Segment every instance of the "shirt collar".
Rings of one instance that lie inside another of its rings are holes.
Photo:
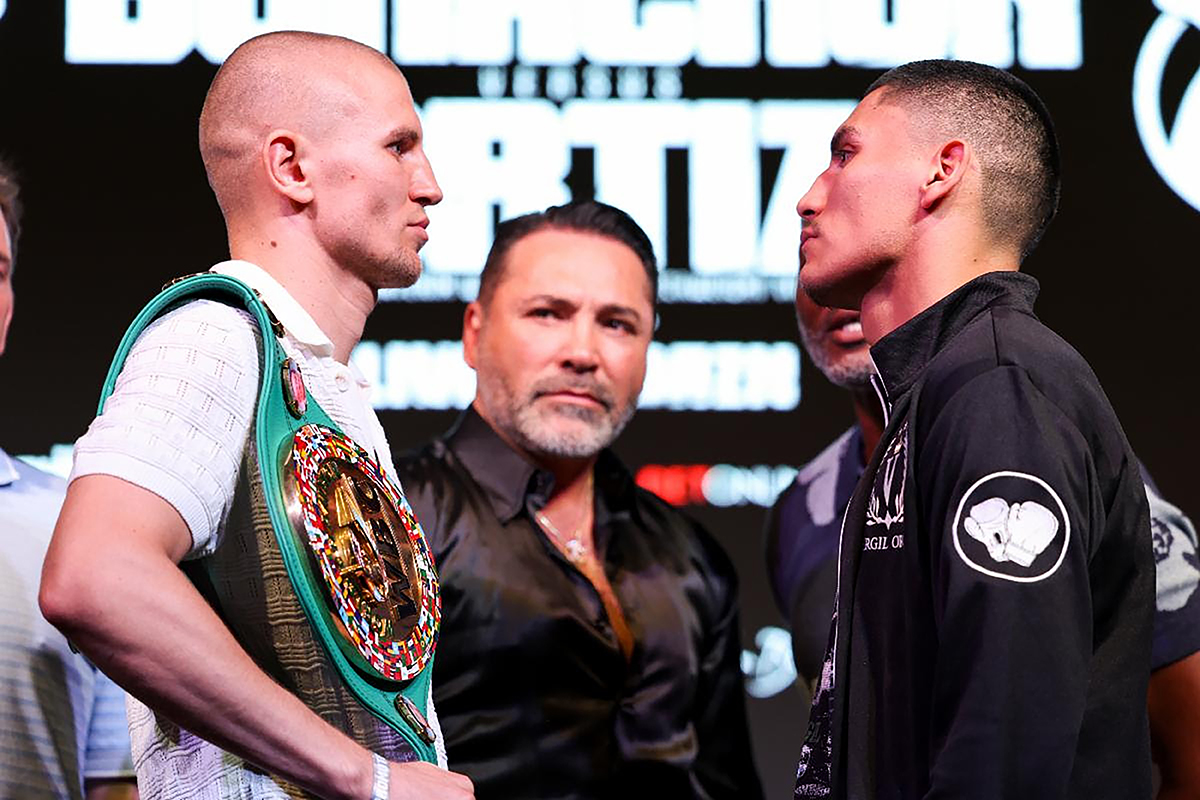
[[[255,264],[242,260],[229,260],[213,266],[211,271],[241,280],[257,292],[263,302],[271,311],[293,339],[304,345],[317,356],[333,356],[333,344],[309,314],[274,277]]]
[[[521,514],[529,501],[535,509],[544,506],[554,488],[554,478],[550,472],[539,467],[508,445],[472,406],[467,408],[444,436],[447,446],[454,453],[475,482],[483,489],[498,519],[504,524]],[[624,511],[637,511],[634,501],[634,483],[628,470],[610,450],[606,448],[599,453],[595,469],[595,483],[605,517],[620,515]]]
[[[0,449],[0,486],[8,486],[20,479],[19,473],[17,472],[16,465],[3,449]]]
[[[962,330],[981,313],[998,306],[1010,306],[1031,314],[1040,287],[1034,277],[1017,272],[1001,271],[987,273],[973,279],[888,334],[871,347],[870,351],[887,403],[893,402],[908,391],[926,365]]]

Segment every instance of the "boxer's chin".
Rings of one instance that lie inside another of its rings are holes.
[[[830,308],[838,308],[856,310],[860,310],[863,291],[859,287],[860,282],[853,274],[841,274],[834,270],[822,269],[820,263],[809,260],[799,270],[799,281],[801,289],[817,304]]]

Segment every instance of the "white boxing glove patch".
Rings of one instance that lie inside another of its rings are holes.
[[[1051,542],[1059,527],[1058,518],[1044,506],[1034,501],[1010,504],[1001,498],[993,497],[971,507],[968,518],[963,522],[966,532],[985,545],[990,556],[997,562],[1013,561],[1023,567],[1029,567],[1033,561]]]
[[[971,568],[991,576],[1019,582],[1033,582],[1050,576],[1061,563],[1070,539],[1070,524],[1066,509],[1059,496],[1049,484],[1036,476],[1010,471],[991,473],[976,482],[964,493],[957,507],[952,535],[956,551]]]

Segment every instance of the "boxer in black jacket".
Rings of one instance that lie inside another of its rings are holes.
[[[810,296],[825,305],[858,309],[878,374],[874,380],[886,427],[843,521],[837,597],[830,643],[798,769],[796,797],[879,798],[1146,798],[1150,790],[1146,701],[1155,576],[1146,499],[1135,458],[1096,377],[1080,355],[1033,316],[1037,281],[1016,271],[1055,213],[1059,183],[1057,144],[1048,113],[1029,87],[1001,70],[966,62],[931,61],[903,65],[878,79],[833,138],[831,164],[797,205],[803,221],[800,281]]]

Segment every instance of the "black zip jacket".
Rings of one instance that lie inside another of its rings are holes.
[[[1032,314],[1037,281],[1018,273],[990,273],[973,280],[888,335],[871,349],[888,423],[879,446],[854,494],[843,524],[838,595],[829,655],[803,750],[796,797],[915,798],[1136,800],[1150,797],[1150,758],[1146,706],[1155,576],[1146,497],[1133,453],[1095,375],[1080,355]]]

